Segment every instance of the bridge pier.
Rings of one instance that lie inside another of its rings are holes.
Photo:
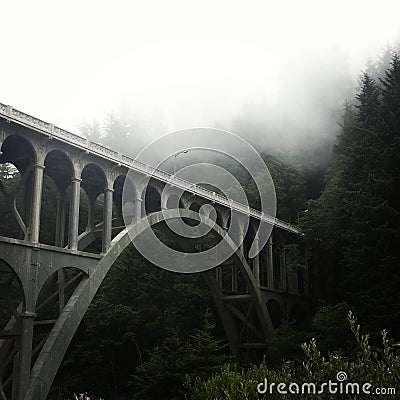
[[[75,177],[71,179],[71,200],[70,204],[69,227],[69,234],[68,238],[69,242],[69,248],[72,250],[78,250],[78,236],[79,216],[80,194],[80,186],[82,179]]]
[[[42,163],[34,165],[33,170],[32,200],[30,218],[31,218],[29,232],[30,236],[30,240],[34,243],[38,243],[39,241],[40,220],[41,202],[43,179],[44,165]]]
[[[24,400],[25,395],[29,386],[31,369],[32,350],[33,334],[33,325],[36,314],[31,311],[26,311],[21,314],[21,328],[20,345],[18,359],[18,370],[17,383],[18,381],[17,389],[16,400]]]
[[[112,226],[112,216],[113,194],[114,190],[110,188],[106,188],[104,191],[104,196],[103,219],[103,235],[102,250],[105,254],[110,247],[111,242]]]

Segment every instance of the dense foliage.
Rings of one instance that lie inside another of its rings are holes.
[[[319,199],[309,202],[308,212],[302,218],[303,228],[314,249],[319,255],[319,265],[325,276],[325,295],[332,302],[347,300],[360,317],[367,328],[374,334],[387,327],[397,338],[400,332],[399,305],[398,289],[400,282],[398,270],[400,263],[400,204],[399,199],[400,183],[400,61],[398,56],[394,55],[389,67],[377,82],[364,73],[354,106],[346,103],[343,119],[342,130],[335,148],[335,158],[327,179],[326,187]]]
[[[242,369],[232,365],[225,365],[220,372],[205,381],[200,379],[193,380],[188,376],[186,385],[190,394],[186,397],[191,400],[242,400],[294,398],[307,399],[311,398],[330,399],[339,396],[340,385],[335,386],[338,391],[336,395],[328,392],[328,387],[324,386],[324,392],[314,396],[313,387],[306,386],[302,389],[302,383],[311,383],[315,384],[317,394],[322,384],[331,381],[336,383],[340,382],[337,377],[340,372],[344,373],[348,376],[342,383],[359,383],[359,396],[355,387],[346,398],[368,398],[372,396],[362,392],[362,385],[368,383],[372,385],[371,394],[377,388],[385,390],[385,399],[395,399],[398,395],[390,390],[397,389],[400,378],[400,355],[398,351],[398,346],[388,339],[387,332],[382,332],[382,345],[373,350],[369,343],[369,336],[361,334],[360,327],[351,312],[348,317],[353,335],[357,346],[351,357],[345,357],[336,352],[331,352],[326,356],[322,355],[315,339],[301,345],[304,353],[302,362],[287,362],[279,369],[271,370],[265,362],[259,365],[253,365],[247,369]],[[257,392],[257,386],[262,383],[259,391],[263,392],[267,380],[267,391],[264,395]],[[287,385],[281,388],[286,394],[279,393],[276,386],[280,383]],[[276,384],[270,389],[272,383]]]

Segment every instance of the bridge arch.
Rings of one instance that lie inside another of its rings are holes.
[[[144,189],[141,196],[142,202],[142,217],[150,214],[156,212],[161,211],[162,207],[161,199],[162,193],[157,184],[153,184],[151,181]]]
[[[0,286],[2,290],[1,294],[4,296],[7,291],[7,285],[12,285],[14,280],[20,291],[19,296],[20,294],[20,299],[22,306],[22,310],[26,301],[25,296],[25,292],[23,287],[23,283],[21,280],[17,269],[13,267],[12,262],[16,260],[8,259],[2,255],[0,258]]]
[[[44,170],[44,174],[48,176],[52,179],[59,189],[60,193],[64,193],[66,189],[70,185],[74,170],[72,161],[68,155],[64,152],[57,149],[53,149],[46,154],[44,162],[45,169]]]
[[[151,226],[167,219],[184,217],[200,221],[200,217],[198,213],[188,210],[166,210],[155,212],[142,219],[137,223],[121,231],[112,241],[110,249],[105,253],[96,266],[89,273],[88,279],[82,280],[77,287],[67,306],[61,314],[43,347],[33,368],[28,393],[28,398],[45,397],[49,389],[70,341],[102,281],[105,277],[113,263],[131,241],[130,233],[134,232],[136,236]],[[254,306],[260,318],[262,334],[268,343],[272,330],[272,324],[266,309],[262,304],[250,268],[241,252],[237,251],[232,255],[243,270],[249,292],[254,301]],[[223,308],[221,295],[213,276],[213,271],[208,271],[206,280],[217,303],[217,307],[221,312]],[[219,236],[225,236],[225,231],[208,218],[203,218],[203,222],[210,226]],[[227,331],[230,342],[235,348],[239,345],[238,338],[233,331]],[[222,315],[222,319],[226,329],[234,326],[231,316]],[[236,247],[232,240],[226,238],[227,242],[232,248]],[[59,357],[55,358],[51,356],[57,347]],[[47,380],[43,381],[42,376],[46,376]]]
[[[86,192],[90,196],[94,196],[95,199],[97,196],[104,192],[107,187],[107,178],[106,173],[102,167],[97,164],[93,163],[89,163],[84,166],[81,172],[80,177],[82,181],[81,186]]]
[[[20,239],[28,239],[34,229],[30,229],[33,223],[32,214],[33,207],[32,203],[35,197],[35,187],[34,176],[36,170],[41,170],[42,166],[38,166],[38,154],[31,142],[24,137],[17,133],[12,133],[4,139],[1,147],[0,160],[0,164],[5,164],[10,172],[9,177],[0,187],[0,195],[4,201],[4,205],[1,211],[5,211],[1,218],[6,222],[5,227],[7,232],[2,232],[3,235]]]
[[[24,175],[28,168],[34,165],[38,162],[38,156],[34,146],[33,146],[31,142],[21,135],[15,133],[6,137],[2,144],[1,149],[0,163],[11,163],[17,168],[21,175]]]

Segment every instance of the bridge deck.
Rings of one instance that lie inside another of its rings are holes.
[[[134,159],[88,139],[70,132],[18,110],[10,106],[0,103],[0,116],[8,121],[24,126],[58,140],[111,161],[117,164],[139,172],[156,178],[161,181],[175,186],[181,189],[213,202],[235,210],[259,220],[273,225],[286,231],[296,234],[300,234],[299,230],[291,224],[266,214],[209,190],[161,170],[140,162]]]

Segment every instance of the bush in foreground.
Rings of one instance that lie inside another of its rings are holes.
[[[327,357],[323,356],[319,350],[315,339],[302,345],[306,360],[298,363],[288,361],[280,369],[274,370],[269,369],[264,361],[261,365],[254,365],[246,370],[241,370],[233,365],[226,365],[216,374],[207,380],[195,379],[186,377],[187,400],[240,400],[293,398],[302,399],[316,398],[325,399],[335,398],[340,394],[330,394],[326,386],[323,394],[292,394],[288,393],[284,395],[278,393],[276,385],[281,382],[286,384],[286,391],[291,383],[298,383],[300,390],[303,383],[315,383],[318,391],[320,384],[331,381],[338,382],[339,372],[345,373],[348,377],[343,381],[343,385],[350,382],[360,383],[360,394],[343,395],[343,398],[361,399],[372,397],[362,393],[362,386],[365,382],[372,384],[371,393],[377,388],[394,389],[400,392],[400,355],[398,351],[400,344],[394,343],[388,339],[386,330],[382,332],[382,346],[372,351],[369,341],[369,335],[362,335],[356,318],[349,312],[348,319],[357,347],[355,354],[350,359],[336,352],[328,353]],[[265,378],[269,383],[275,383],[273,393],[259,394],[257,390],[258,383],[265,382]],[[379,397],[387,399],[395,399],[397,394],[388,394]],[[294,384],[291,389],[296,390]]]

